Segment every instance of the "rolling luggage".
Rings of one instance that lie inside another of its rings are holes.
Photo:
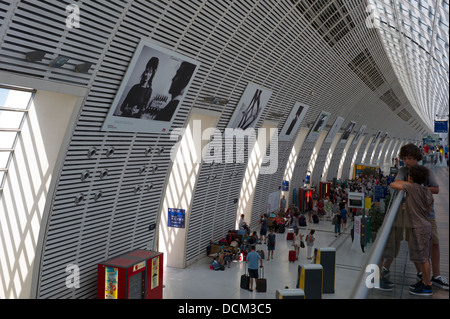
[[[260,278],[257,278],[256,281],[256,291],[259,292],[266,292],[267,290],[267,280],[268,279],[264,278],[264,271],[262,266],[260,269],[261,270],[261,274]]]
[[[250,279],[249,275],[247,273],[247,268],[245,268],[245,274],[241,275],[240,282],[240,287],[247,290],[249,289]]]
[[[306,219],[304,215],[300,215],[302,216],[299,218],[299,226],[303,227],[307,226]]]
[[[293,232],[288,232],[286,238],[288,240],[293,240],[294,234]]]
[[[318,224],[319,222],[319,217],[316,215],[314,213],[312,217],[313,221],[314,224]]]
[[[289,253],[289,262],[295,262],[296,258],[296,252],[294,250],[290,250]]]

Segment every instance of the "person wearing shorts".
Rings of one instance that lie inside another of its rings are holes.
[[[447,280],[448,279],[441,275],[440,266],[440,247],[438,229],[436,223],[436,221],[434,205],[432,205],[428,219],[431,224],[432,228],[431,264],[432,270],[432,275],[431,280],[432,284],[437,286],[448,291],[449,285]],[[418,165],[418,163],[423,157],[421,150],[415,144],[407,144],[401,147],[399,155],[400,159],[404,162],[405,166],[400,168],[395,179],[407,181],[408,179],[408,171],[410,166]],[[427,179],[423,185],[428,187],[432,194],[439,194],[439,184],[436,177],[431,170]],[[417,277],[419,279],[423,276],[418,269]],[[407,236],[407,241],[411,236]]]
[[[249,290],[249,291],[253,291],[253,281],[258,278],[258,262],[260,265],[260,267],[263,267],[262,263],[262,259],[260,255],[255,250],[255,245],[251,246],[251,252],[247,254],[248,270],[250,279]]]
[[[429,175],[429,170],[423,166],[415,165],[409,167],[408,182],[397,180],[390,184],[393,189],[402,190],[406,193],[405,200],[406,208],[407,212],[406,216],[406,225],[410,227],[409,246],[410,259],[422,274],[422,279],[415,284],[410,286],[410,293],[416,295],[425,296],[429,296],[433,294],[433,290],[431,284],[431,269],[430,265],[432,234],[432,227],[428,217],[432,205],[434,200],[431,192],[427,187],[422,185],[427,179]]]

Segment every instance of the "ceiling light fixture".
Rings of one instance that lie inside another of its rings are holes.
[[[38,50],[34,50],[36,51],[33,51],[26,53],[26,60],[29,62],[37,62],[41,61],[44,57],[46,53],[46,52]]]
[[[80,73],[88,73],[88,72],[92,65],[92,63],[84,63],[76,65],[75,70],[75,72]]]
[[[54,58],[50,64],[50,67],[59,68],[61,67],[68,62],[69,58],[67,57],[61,56],[57,56],[55,59]]]

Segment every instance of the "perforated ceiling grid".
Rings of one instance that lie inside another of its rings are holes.
[[[101,127],[140,39],[148,38],[160,45],[198,60],[201,66],[173,126],[182,128],[192,106],[222,112],[217,128],[225,128],[248,82],[252,82],[274,91],[258,125],[265,119],[279,113],[280,129],[292,107],[297,100],[311,107],[301,126],[312,125],[320,111],[331,112],[330,124],[338,116],[345,117],[344,128],[350,120],[368,124],[367,134],[375,134],[377,130],[389,131],[390,136],[420,136],[401,120],[379,99],[391,90],[417,122],[426,127],[412,109],[399,86],[392,87],[396,79],[376,32],[364,26],[366,1],[328,1],[340,8],[338,15],[313,21],[324,23],[329,31],[312,24],[290,1],[279,0],[249,1],[143,1],[85,1],[80,3],[82,26],[78,29],[65,28],[66,7],[71,1],[24,1],[1,1],[0,19],[3,41],[0,52],[0,70],[55,81],[88,87],[89,91],[74,130],[54,196],[40,269],[39,298],[89,298],[96,295],[96,262],[135,248],[143,248],[155,239],[155,232],[148,229],[149,225],[156,222],[160,200],[170,162],[170,150],[173,144],[168,135],[103,132]],[[186,260],[192,260],[204,253],[208,240],[222,238],[228,229],[234,228],[237,204],[233,202],[239,195],[246,164],[227,164],[210,166],[204,165],[201,169],[191,208],[192,214],[188,229]],[[260,176],[255,191],[253,225],[265,208],[264,198],[280,185],[289,152],[293,142],[280,143],[279,168],[274,175]],[[359,53],[369,51],[386,81],[373,92],[348,66]],[[291,184],[301,184],[315,143],[304,143],[299,153]],[[83,274],[80,289],[70,290],[65,287],[65,266],[76,262]],[[37,49],[49,52],[42,62],[28,64],[24,62],[24,53]],[[71,60],[60,69],[47,67],[51,60],[59,54],[68,56]],[[210,95],[230,99],[226,106],[203,103],[201,97]],[[88,74],[73,73],[74,66],[82,62],[94,63]],[[343,37],[331,26],[340,22],[340,28],[348,30]],[[336,167],[340,159],[334,155],[330,167]],[[323,170],[323,154],[316,168]],[[303,1],[311,6],[315,1]]]

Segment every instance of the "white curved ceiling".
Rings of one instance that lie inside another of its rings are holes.
[[[422,116],[430,129],[434,128],[434,120],[448,117],[449,85],[449,0],[420,0],[416,1],[406,0],[369,0],[369,4],[373,6],[376,10],[373,15],[389,58],[403,88],[411,104],[418,114]]]

